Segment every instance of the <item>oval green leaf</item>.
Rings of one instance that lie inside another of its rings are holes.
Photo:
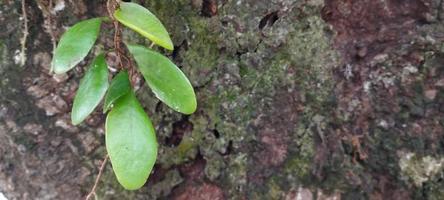
[[[104,113],[108,111],[112,106],[115,101],[130,91],[131,91],[131,85],[129,80],[127,71],[121,71],[115,76],[111,82],[109,89],[105,97],[105,100],[103,110]]]
[[[133,3],[122,2],[119,7],[114,13],[114,17],[120,22],[124,25],[132,29],[152,41],[156,44],[161,46],[169,50],[173,50],[174,48],[173,44],[167,31],[163,25],[158,18],[147,9],[140,5]]]
[[[112,164],[113,169],[119,182],[125,189],[132,190],[138,189],[144,185],[147,180],[156,160],[157,154],[157,142],[154,129],[151,122],[132,91],[131,91],[116,101],[114,106],[109,113],[106,120],[106,148]]]
[[[176,111],[186,114],[190,114],[196,111],[197,103],[193,87],[183,72],[173,63],[166,57],[145,47],[137,45],[127,45],[130,52],[134,57],[138,65],[138,67],[148,84],[158,98],[163,102]]]
[[[51,70],[58,74],[64,73],[68,71],[84,59],[94,44],[97,38],[99,33],[102,20],[101,18],[94,18],[87,20],[81,21],[70,28],[63,34],[55,50],[54,55],[52,62]]]
[[[75,126],[80,123],[90,114],[91,114],[104,96],[108,87],[108,71],[107,66],[104,55],[100,54],[101,55],[97,56],[84,76],[80,82],[78,90],[74,100],[71,116],[72,122]]]

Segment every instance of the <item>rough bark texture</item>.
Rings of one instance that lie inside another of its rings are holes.
[[[171,110],[157,100],[147,86],[139,81],[137,94],[156,127],[160,148],[156,166],[146,186],[136,191],[125,191],[116,181],[109,164],[106,169],[96,192],[101,199],[358,199],[441,199],[444,195],[444,28],[442,0],[149,0],[139,1],[162,20],[173,37],[175,52],[165,52],[189,77],[198,95],[198,111],[190,116],[184,116]],[[2,0],[0,4],[0,120],[0,190],[10,199],[82,199],[91,188],[101,160],[105,156],[103,123],[105,117],[98,111],[78,128],[70,124],[69,113],[74,93],[92,56],[66,75],[53,76],[48,73],[52,54],[51,34],[57,41],[65,28],[82,19],[106,15],[105,1],[71,0],[36,1],[26,0],[26,7],[29,23],[26,64],[20,67],[20,41],[23,36],[21,2],[16,0]],[[113,26],[105,24],[95,52],[112,47]],[[124,31],[126,41],[150,44],[132,31]],[[110,56],[109,63],[113,68],[116,64]]]

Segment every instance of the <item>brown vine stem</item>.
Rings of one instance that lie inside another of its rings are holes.
[[[24,26],[23,32],[23,36],[20,42],[21,42],[21,46],[20,61],[21,66],[24,66],[26,62],[26,46],[27,38],[29,34],[28,29],[28,21],[26,9],[26,5],[25,0],[21,0],[21,5],[23,22]]]
[[[121,28],[119,23],[114,17],[114,11],[119,8],[118,7],[120,2],[119,0],[108,0],[106,4],[108,14],[113,23],[114,29],[114,50],[117,56],[116,57],[118,65],[121,70],[126,69],[128,70],[130,82],[134,86],[137,79],[137,73],[132,64],[131,60],[126,56],[125,52],[121,47],[122,40],[121,35]],[[127,63],[123,64],[123,60]]]
[[[97,176],[94,184],[90,192],[86,197],[85,200],[89,200],[94,194],[94,196],[96,195],[95,191],[97,187],[99,181],[105,167],[108,159],[108,154],[107,154],[102,162],[101,166],[99,170],[99,172]]]
[[[122,62],[122,51],[120,46],[121,40],[120,33],[120,29],[119,24],[114,17],[114,12],[118,7],[118,2],[114,0],[108,0],[106,4],[108,14],[113,23],[114,29],[114,46],[115,52],[117,56],[117,61],[120,69],[124,69],[124,66]]]

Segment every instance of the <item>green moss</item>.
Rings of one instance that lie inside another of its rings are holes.
[[[297,177],[300,180],[306,180],[310,175],[310,171],[312,163],[312,157],[304,157],[300,155],[295,155],[297,156],[292,156],[286,163],[285,168],[285,172],[286,174],[290,174]]]
[[[1,40],[0,41],[0,66],[8,66],[11,64],[9,63],[10,59],[8,53],[6,44]],[[0,81],[0,91],[3,95],[4,94],[3,90],[3,86],[7,84],[8,80],[8,76],[4,76],[3,74],[5,73],[6,68],[4,67],[0,67],[0,75],[3,75],[2,77],[6,77]]]
[[[262,114],[267,113],[280,91],[290,89],[301,97],[301,103],[304,108],[300,116],[299,129],[290,133],[289,155],[278,175],[271,176],[264,186],[264,193],[256,194],[259,199],[267,197],[274,199],[283,197],[284,191],[291,185],[295,185],[310,179],[310,171],[314,155],[314,134],[311,129],[324,129],[329,122],[325,118],[317,123],[311,122],[315,116],[328,116],[332,102],[331,95],[333,88],[331,71],[337,62],[337,54],[331,47],[330,41],[325,34],[326,25],[319,16],[321,5],[305,9],[303,16],[298,16],[299,11],[292,12],[275,23],[272,28],[266,29],[260,34],[256,25],[252,23],[252,6],[256,12],[264,12],[270,8],[261,2],[256,5],[238,5],[234,2],[228,2],[219,8],[218,16],[208,18],[199,16],[199,11],[191,6],[189,1],[155,1],[144,1],[146,6],[156,14],[169,30],[176,46],[180,46],[175,53],[175,61],[189,77],[193,85],[197,86],[198,112],[190,116],[189,120],[193,125],[193,131],[185,136],[177,147],[160,146],[158,164],[166,168],[193,160],[199,152],[207,162],[205,170],[206,178],[222,184],[229,198],[236,199],[241,198],[248,189],[247,175],[255,145],[259,142],[257,132],[251,129]],[[176,115],[162,108],[162,116],[154,116],[153,123],[160,124],[158,132],[160,142],[171,134],[171,124],[178,120]],[[147,103],[152,113],[157,103]],[[222,156],[228,148],[232,149],[229,154]],[[143,101],[152,101],[149,94]],[[232,15],[233,19],[221,18]]]
[[[118,183],[111,166],[109,164],[108,166],[102,175],[100,184],[98,188],[97,189],[97,199],[116,199],[114,200],[121,199],[134,199],[136,195],[136,192],[126,190]],[[110,191],[111,187],[113,189]],[[90,183],[93,184],[95,183]],[[84,187],[87,188],[89,187]]]
[[[439,181],[436,181],[430,184],[427,184],[422,187],[422,190],[418,191],[414,194],[414,199],[421,199],[436,200],[440,200],[443,198],[444,194],[444,185],[443,183]]]
[[[284,197],[285,191],[282,190],[280,186],[276,182],[273,178],[272,180],[268,182],[268,187],[269,189],[264,199],[283,199]]]
[[[183,67],[188,73],[190,79],[194,85],[202,85],[210,80],[211,76],[207,76],[218,66],[218,60],[224,58],[220,54],[217,45],[218,38],[218,34],[209,30],[210,25],[210,21],[207,19],[199,17],[191,17],[185,20],[187,20],[190,31],[187,35],[186,41],[184,43],[185,49],[187,46],[192,48],[182,51],[181,58],[183,61]]]

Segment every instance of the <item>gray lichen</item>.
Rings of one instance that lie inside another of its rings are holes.
[[[442,176],[442,174],[444,167],[444,158],[435,158],[431,156],[427,156],[421,157],[417,156],[415,153],[409,152],[402,152],[399,161],[399,166],[405,179],[413,181],[413,183],[418,187],[422,187],[423,183],[433,179],[437,179],[437,178]]]

